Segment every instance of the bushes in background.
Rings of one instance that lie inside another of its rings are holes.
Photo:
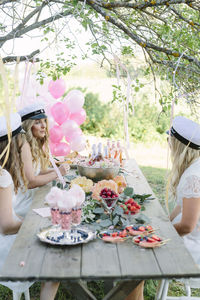
[[[102,137],[118,139],[124,139],[123,114],[123,107],[116,103],[104,103],[99,100],[99,95],[91,93],[87,93],[85,96],[85,102],[84,107],[86,111],[87,115],[86,121],[81,127],[85,134],[89,134],[96,135]],[[128,124],[129,122],[129,133],[131,141],[136,142],[142,141],[143,142],[148,142],[154,140],[162,141],[166,137],[165,132],[168,128],[170,117],[164,113],[160,114],[158,107],[154,104],[150,103],[144,96],[140,101],[135,103],[134,108],[135,112],[134,115],[130,114]]]

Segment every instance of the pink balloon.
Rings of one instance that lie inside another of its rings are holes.
[[[70,144],[72,150],[75,151],[79,152],[80,151],[84,150],[86,145],[86,141],[84,136],[82,135],[80,136],[78,136],[73,140],[72,141]]]
[[[52,154],[56,156],[65,156],[69,154],[71,150],[69,145],[66,143],[62,142],[60,143],[59,143],[55,145],[54,145]]]
[[[66,104],[71,113],[75,113],[80,111],[83,106],[84,102],[84,95],[81,91],[77,90],[71,90],[64,99],[64,101]]]
[[[58,102],[54,104],[51,108],[51,110],[50,110],[53,117],[56,122],[60,125],[64,123],[68,118],[70,114],[70,113],[67,107],[64,103],[60,102]]]
[[[59,78],[54,81],[52,80],[49,82],[48,89],[51,95],[56,99],[60,98],[64,93],[66,89],[65,82],[63,79]]]
[[[79,128],[78,124],[74,121],[72,120],[68,120],[66,121],[62,124],[62,128],[64,136],[66,137],[71,134],[73,133],[71,132],[77,131]]]
[[[78,112],[74,113],[70,115],[70,120],[74,120],[78,125],[80,125],[84,123],[86,119],[86,113],[84,109],[83,108]]]
[[[67,137],[66,135],[65,138],[68,142],[72,142],[76,137],[82,135],[82,131],[79,127],[77,130],[71,131],[72,132],[68,133]]]
[[[55,125],[49,130],[50,138],[51,142],[56,143],[60,142],[60,141],[63,137],[63,135],[62,128],[59,126]]]

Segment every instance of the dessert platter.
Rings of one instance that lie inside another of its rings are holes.
[[[152,248],[159,247],[165,244],[169,241],[169,239],[165,239],[165,240],[159,236],[154,234],[146,236],[143,235],[140,235],[133,238],[133,243],[143,248]]]
[[[122,242],[123,242],[129,238],[129,235],[127,230],[125,229],[123,230],[103,231],[98,234],[98,238],[99,238],[105,242],[115,243]]]
[[[96,234],[92,231],[85,229],[78,227],[80,228],[72,228],[69,230],[64,230],[59,226],[50,226],[42,229],[37,235],[40,240],[40,241],[53,245],[63,245],[61,246],[68,245],[75,245],[83,243],[86,243],[92,240],[96,237]]]

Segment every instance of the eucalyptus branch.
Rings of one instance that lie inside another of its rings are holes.
[[[7,63],[15,61],[19,61],[19,62],[28,60],[29,61],[36,61],[36,62],[40,60],[38,58],[34,59],[34,55],[35,56],[40,53],[40,52],[39,48],[38,50],[36,50],[30,54],[26,56],[9,56],[2,58],[3,62],[3,63]]]

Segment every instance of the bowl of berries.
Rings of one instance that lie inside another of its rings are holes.
[[[105,188],[101,190],[100,194],[100,198],[102,203],[108,212],[111,212],[113,207],[115,206],[119,198],[119,195],[114,191],[108,188]]]

